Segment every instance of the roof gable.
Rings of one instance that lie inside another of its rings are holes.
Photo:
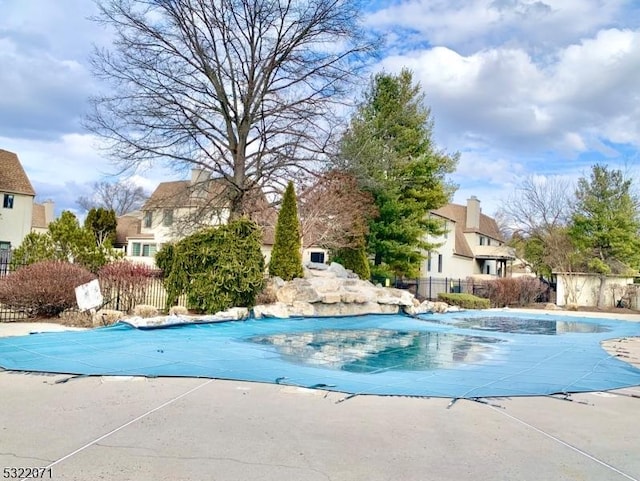
[[[467,207],[459,204],[448,204],[431,212],[436,215],[454,222],[455,226],[455,254],[473,259],[474,254],[464,234],[474,232],[503,242],[504,241],[499,231],[497,224],[493,218],[480,213],[479,229],[466,229],[467,211]]]
[[[464,232],[474,232],[504,242],[504,240],[494,219],[484,214],[480,213],[479,229],[467,229],[466,225],[467,207],[459,204],[448,204],[433,211],[433,213],[440,216],[453,221],[456,223],[456,229],[460,229]]]
[[[30,181],[25,172],[16,154],[12,152],[0,149],[0,191],[11,193],[35,196],[35,192]]]

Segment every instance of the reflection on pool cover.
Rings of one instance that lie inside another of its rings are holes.
[[[381,329],[354,330],[344,329],[324,329],[318,331],[275,334],[267,336],[257,336],[247,339],[251,342],[275,346],[282,358],[289,362],[352,372],[373,373],[385,370],[411,370],[418,371],[448,368],[465,363],[478,363],[485,359],[490,352],[490,345],[501,341],[493,338],[434,332],[404,331]]]
[[[465,312],[464,314],[426,315],[419,319],[398,315],[374,315],[354,317],[311,319],[274,319],[214,324],[193,324],[169,328],[139,330],[122,323],[110,327],[86,331],[49,333],[18,337],[0,338],[0,367],[11,370],[62,373],[85,375],[122,375],[200,377],[306,386],[357,394],[424,396],[459,398],[538,395],[569,392],[601,391],[640,385],[640,370],[606,353],[599,345],[603,339],[640,335],[640,324],[606,320],[596,321],[609,332],[572,333],[556,336],[494,331],[488,332],[454,326],[456,318],[486,319],[486,313]],[[275,344],[262,344],[248,340],[284,339],[296,333],[309,337],[314,351],[331,344],[326,338],[314,333],[343,333],[359,353],[365,348],[357,341],[364,335],[381,339],[371,355],[349,355],[346,347],[332,365],[290,362]],[[594,320],[565,318],[549,314],[548,320],[594,324]],[[418,361],[410,371],[403,362],[412,357]],[[546,317],[508,314],[520,320]],[[405,342],[410,354],[400,352]],[[483,343],[477,342],[479,337],[485,338]],[[502,340],[493,343],[489,338]]]
[[[462,328],[475,329],[498,332],[525,334],[554,335],[559,335],[569,333],[593,333],[608,332],[611,330],[598,323],[589,323],[565,320],[564,321],[556,320],[531,319],[501,316],[491,316],[489,317],[457,317],[443,320],[440,322]]]

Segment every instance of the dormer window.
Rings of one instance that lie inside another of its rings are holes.
[[[151,228],[153,218],[152,211],[146,211],[144,214],[143,224],[145,228]]]

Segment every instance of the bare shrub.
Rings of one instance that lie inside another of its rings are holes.
[[[495,307],[516,306],[525,306],[535,301],[538,297],[547,288],[537,279],[526,277],[520,278],[502,278],[486,282],[487,297],[491,300],[491,305]]]
[[[261,291],[257,295],[255,301],[256,305],[260,305],[273,304],[277,302],[277,296],[276,294],[277,290],[274,285],[269,284]]]
[[[123,318],[123,314],[121,311],[108,309],[101,309],[94,314],[92,319],[94,327],[108,326],[113,324],[117,322]]]
[[[76,306],[75,288],[96,278],[90,271],[78,265],[60,261],[42,261],[21,268],[0,280],[0,302],[10,309],[23,312],[30,317],[56,317],[65,310]]]
[[[110,301],[120,310],[124,312],[131,313],[134,307],[138,304],[144,303],[147,291],[152,280],[158,276],[158,271],[148,266],[124,260],[120,260],[109,264],[102,267],[98,273],[99,278],[103,295],[106,299]]]
[[[134,315],[144,318],[148,318],[158,316],[159,312],[155,306],[143,304],[139,304],[134,307]]]
[[[189,312],[187,308],[183,306],[177,305],[176,306],[172,306],[169,310],[169,315],[182,316],[189,315]]]

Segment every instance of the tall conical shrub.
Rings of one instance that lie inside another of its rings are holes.
[[[301,250],[300,227],[297,211],[297,204],[295,190],[292,182],[289,182],[283,198],[282,205],[278,217],[275,234],[275,242],[273,248],[269,265],[269,274],[272,276],[277,276],[285,280],[290,280],[294,278],[303,276]]]

